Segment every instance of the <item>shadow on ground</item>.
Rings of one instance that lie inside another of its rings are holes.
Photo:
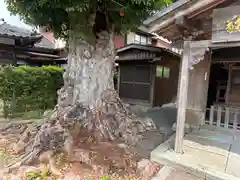
[[[146,117],[151,118],[154,122],[157,128],[157,130],[152,132],[147,132],[143,139],[137,143],[136,147],[136,151],[138,152],[141,157],[145,158],[150,156],[151,151],[155,149],[155,148],[166,140],[174,133],[172,129],[172,126],[176,120],[177,114],[177,109],[173,107],[166,107],[160,108],[162,107],[158,107],[154,108],[151,108],[147,110],[142,112],[138,112],[137,114],[142,117]]]

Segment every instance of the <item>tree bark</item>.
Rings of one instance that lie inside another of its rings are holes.
[[[118,139],[123,141],[129,144],[133,144],[141,138],[142,133],[155,128],[154,123],[150,120],[143,120],[132,114],[119,98],[118,94],[115,92],[113,79],[115,58],[115,50],[113,38],[113,34],[104,31],[98,34],[98,36],[95,47],[72,36],[69,42],[69,48],[68,65],[64,74],[64,86],[58,91],[58,102],[53,114],[48,120],[38,127],[39,131],[35,134],[33,143],[31,147],[26,149],[21,163],[29,163],[36,159],[41,153],[52,150],[64,149],[71,156],[74,143],[79,139],[79,134],[88,133],[97,141],[111,141]]]
[[[70,39],[69,48],[68,66],[64,75],[64,86],[59,93],[58,106],[65,108],[66,106],[80,104],[87,106],[92,110],[97,111],[99,110],[102,104],[102,96],[105,90],[114,90],[113,77],[113,68],[115,56],[115,52],[113,39],[113,35],[106,32],[103,32],[97,36],[99,36],[95,47],[90,45],[87,43],[78,39],[72,38]]]

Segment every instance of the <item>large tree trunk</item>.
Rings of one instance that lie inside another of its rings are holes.
[[[58,108],[59,115],[58,116],[63,127],[65,122],[68,125],[72,123],[76,123],[94,134],[96,138],[100,138],[106,140],[113,140],[116,138],[121,138],[129,143],[134,143],[138,138],[139,132],[142,132],[152,128],[154,124],[151,122],[141,121],[132,115],[120,100],[117,93],[115,92],[113,79],[115,58],[115,50],[113,38],[114,35],[105,31],[98,34],[97,42],[95,47],[77,39],[70,40],[70,49],[68,62],[68,66],[64,75],[64,87],[59,91]]]
[[[128,108],[124,106],[114,88],[113,78],[115,57],[115,51],[113,39],[113,34],[107,32],[103,32],[98,35],[95,48],[94,47],[83,41],[74,38],[70,39],[69,48],[68,65],[64,74],[64,86],[58,91],[58,103],[54,112],[48,121],[39,126],[39,130],[35,137],[31,148],[26,148],[27,155],[25,155],[22,162],[28,163],[32,161],[43,152],[49,150],[56,150],[65,147],[66,151],[71,154],[72,144],[78,140],[79,134],[83,133],[87,133],[93,136],[96,141],[114,140],[117,139],[122,140],[126,143],[133,144],[140,139],[142,133],[155,127],[152,121],[139,119],[135,115],[130,113]]]

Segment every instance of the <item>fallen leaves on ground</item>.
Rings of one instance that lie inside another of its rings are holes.
[[[23,179],[34,180],[34,178],[39,180],[43,179],[70,180],[78,180],[76,179],[85,180],[132,180],[150,180],[156,172],[160,169],[160,165],[152,162],[147,159],[140,159],[140,158],[134,149],[121,142],[101,142],[97,143],[93,141],[89,140],[89,137],[79,137],[79,143],[75,146],[73,156],[70,158],[66,157],[63,153],[56,154],[54,157],[56,166],[60,170],[61,174],[60,176],[54,176],[50,171],[46,170],[49,169],[49,165],[41,164],[36,164],[33,166],[21,166],[17,171],[12,173],[5,176],[5,180],[8,176],[8,180],[19,180]],[[2,139],[0,139],[0,153],[2,157],[6,154],[10,155],[13,159],[17,157],[11,149],[11,144],[10,139],[5,139],[2,135]]]

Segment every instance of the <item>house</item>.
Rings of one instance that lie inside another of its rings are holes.
[[[51,31],[46,30],[46,28],[42,27],[40,27],[39,30],[40,34],[42,35],[44,40],[45,40],[45,42],[51,43],[52,47],[52,48],[57,49],[61,49],[65,47],[66,46],[66,42],[63,39],[59,38],[55,38],[53,32]]]
[[[24,64],[41,66],[42,65],[58,64],[60,65],[66,63],[65,53],[64,49],[56,49],[53,43],[48,40],[43,36],[37,33],[8,24],[5,22],[0,23],[0,64],[7,64],[22,65]]]
[[[118,77],[118,89],[121,99],[128,103],[133,104],[138,104],[151,107],[156,106],[160,106],[171,101],[176,98],[177,94],[178,81],[180,56],[178,53],[173,52],[170,48],[170,44],[162,39],[162,40],[152,34],[151,34],[139,29],[135,32],[131,32],[127,34],[126,38],[126,42],[125,46],[117,49],[117,59],[119,76]]]
[[[240,11],[240,0],[179,0],[177,1],[145,21],[144,24],[149,32],[154,32],[163,37],[171,41],[174,46],[182,49],[182,57],[178,87],[177,106],[178,110],[176,130],[176,137],[174,140],[174,146],[175,152],[182,154],[183,150],[185,155],[172,154],[172,158],[177,157],[176,161],[180,160],[188,159],[188,154],[195,153],[196,160],[191,162],[191,166],[201,164],[202,169],[211,169],[212,175],[216,177],[218,170],[229,175],[227,179],[234,179],[233,176],[240,177],[239,169],[232,165],[240,162],[239,151],[236,146],[239,144],[239,140],[235,135],[239,132],[240,126],[240,80],[240,57],[239,53],[240,49],[240,33],[239,29]],[[184,134],[186,123],[194,126],[198,132],[203,128],[211,129],[212,135],[207,131],[199,137],[194,136],[195,140],[189,140],[190,136]],[[202,156],[204,162],[197,158],[199,155],[200,150],[194,149],[193,145],[191,150],[185,151],[185,148],[190,146],[190,142],[196,146],[201,147],[201,153],[203,149],[206,156]],[[227,154],[220,157],[215,153],[221,150]],[[224,144],[228,146],[227,148],[219,147],[220,145],[216,145],[216,141]],[[225,132],[229,134],[229,140],[223,139],[227,136],[220,133]],[[213,163],[213,155],[217,163]],[[217,157],[223,158],[217,162]],[[215,175],[212,170],[215,170]],[[179,161],[180,164],[184,163]]]

